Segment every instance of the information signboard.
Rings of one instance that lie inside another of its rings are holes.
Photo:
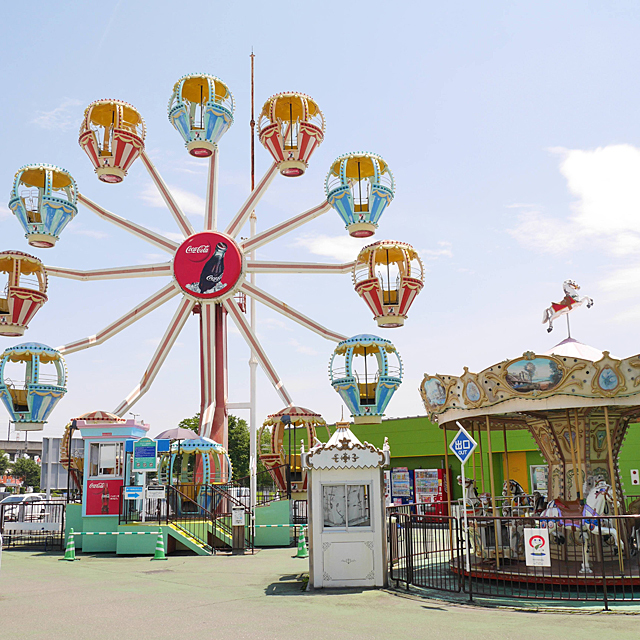
[[[548,529],[528,528],[524,528],[524,535],[525,557],[527,566],[532,566],[551,567],[551,562]]]
[[[140,472],[157,471],[157,442],[148,438],[142,438],[133,444],[133,471]]]
[[[166,499],[166,489],[164,485],[151,485],[146,488],[146,499]]]

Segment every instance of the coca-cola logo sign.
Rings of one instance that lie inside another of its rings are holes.
[[[198,246],[190,245],[185,248],[185,253],[189,256],[191,260],[200,261],[205,260],[209,256],[211,249],[211,245],[207,244],[202,244]]]
[[[184,292],[191,297],[199,299],[214,299],[228,296],[239,288],[241,276],[243,272],[244,259],[239,247],[233,239],[219,232],[208,231],[195,234],[186,240],[178,249],[174,258],[173,269],[176,280]]]

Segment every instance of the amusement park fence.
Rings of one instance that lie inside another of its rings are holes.
[[[17,548],[24,547],[44,549],[45,551],[64,548],[64,535],[65,503],[61,501],[38,501],[38,502],[19,504],[0,504],[0,531],[3,548]]]
[[[411,511],[416,505],[403,505],[387,509],[390,571],[389,578],[396,586],[415,587],[465,594],[468,598],[510,598],[560,601],[601,602],[607,610],[611,601],[640,601],[640,516],[556,517],[493,517],[469,515],[469,571],[466,565],[463,520],[454,516],[438,516],[422,515]],[[527,566],[523,549],[525,527],[549,530],[551,566]]]
[[[212,554],[230,547],[233,534],[231,510],[236,506],[245,509],[245,548],[253,552],[254,540],[251,524],[251,510],[243,504],[241,500],[226,492],[223,485],[198,485],[197,498],[192,484],[166,487],[166,499],[156,499],[124,500],[124,486],[121,490],[119,524],[148,523],[170,524],[196,540],[201,546]]]

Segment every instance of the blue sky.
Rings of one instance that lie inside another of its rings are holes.
[[[327,133],[305,177],[276,180],[257,212],[261,230],[323,201],[323,179],[334,157],[354,149],[381,153],[393,170],[398,189],[374,239],[408,240],[420,252],[427,269],[425,285],[403,329],[378,330],[365,304],[353,290],[349,276],[260,276],[258,285],[328,327],[347,335],[369,332],[394,340],[406,366],[405,381],[387,408],[388,417],[424,413],[417,389],[424,372],[460,374],[464,365],[474,372],[529,350],[544,351],[565,337],[563,320],[549,337],[541,323],[543,308],[562,297],[562,281],[572,277],[595,302],[593,309],[579,309],[571,319],[574,337],[623,357],[640,351],[635,329],[640,315],[640,138],[638,81],[640,8],[634,2],[421,2],[229,3],[193,1],[187,4],[122,0],[115,2],[43,2],[3,5],[2,78],[5,91],[2,105],[0,175],[8,195],[15,170],[27,162],[52,162],[69,170],[85,195],[120,215],[170,235],[178,232],[170,214],[159,202],[140,160],[121,186],[100,184],[76,140],[83,108],[94,99],[113,96],[135,104],[147,122],[146,150],[199,229],[207,166],[189,157],[165,110],[173,84],[183,74],[202,71],[219,76],[229,85],[236,99],[235,123],[221,142],[220,221],[225,224],[247,196],[249,183],[249,53],[256,52],[256,110],[274,92],[297,89],[314,97],[326,116]],[[113,409],[136,386],[178,302],[171,302],[101,346],[68,356],[69,392],[55,410],[45,433],[57,435],[69,418],[92,409]],[[49,302],[38,314],[24,338],[56,346],[94,333],[162,286],[162,279],[86,283],[50,278]],[[341,402],[327,381],[327,364],[334,345],[259,306],[259,337],[295,401],[333,420],[340,417]],[[0,210],[0,247],[33,252],[47,264],[87,269],[159,261],[158,251],[82,209],[53,250],[30,249],[5,205]],[[158,432],[199,410],[197,319],[190,319],[149,393],[133,408]],[[362,242],[350,241],[335,211],[261,249],[258,257],[327,262],[354,259]],[[248,348],[233,329],[229,336],[230,401],[248,399]],[[281,401],[259,373],[259,416],[280,410]],[[257,142],[257,176],[269,166],[269,155]],[[2,348],[18,342],[0,338]]]

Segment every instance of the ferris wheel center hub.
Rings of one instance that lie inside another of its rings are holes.
[[[219,301],[229,297],[236,293],[242,284],[246,265],[243,254],[238,245],[230,236],[216,231],[205,231],[193,235],[183,242],[176,252],[173,263],[174,278],[184,293],[193,299]]]

